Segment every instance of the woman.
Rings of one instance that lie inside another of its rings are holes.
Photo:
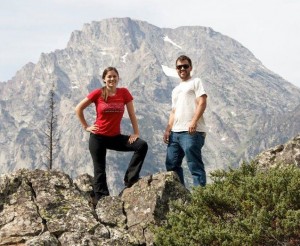
[[[129,91],[125,88],[116,88],[119,80],[119,74],[116,68],[112,67],[108,67],[103,72],[102,78],[105,84],[101,89],[97,89],[93,91],[76,106],[76,113],[84,129],[90,133],[89,148],[93,160],[94,170],[94,191],[97,202],[101,197],[110,195],[107,185],[106,172],[106,153],[108,149],[119,151],[134,151],[134,153],[125,174],[124,181],[126,187],[131,187],[139,178],[139,174],[143,164],[148,148],[147,142],[139,138],[139,130],[136,116],[134,111],[133,98]],[[121,134],[120,125],[125,109],[125,104],[129,115],[134,133],[129,136]],[[94,103],[96,107],[96,119],[94,124],[90,125],[86,122],[83,110],[92,103]]]

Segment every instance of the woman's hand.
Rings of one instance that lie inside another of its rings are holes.
[[[94,124],[94,125],[89,126],[84,129],[88,132],[95,133],[97,130],[98,132],[99,126]]]
[[[134,134],[130,135],[128,142],[131,144],[136,141],[139,137],[139,135],[137,134]]]

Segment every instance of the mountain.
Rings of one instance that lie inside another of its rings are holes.
[[[21,168],[43,168],[42,163],[46,163],[45,131],[49,106],[49,92],[54,84],[55,92],[55,109],[58,119],[56,132],[59,136],[59,143],[55,157],[53,167],[74,177],[83,173],[93,174],[92,162],[88,149],[88,134],[82,130],[74,111],[75,105],[87,95],[90,91],[103,85],[101,77],[103,69],[109,66],[115,66],[119,71],[121,79],[119,86],[128,88],[134,97],[134,102],[142,137],[148,142],[149,149],[141,175],[146,175],[165,169],[164,164],[166,145],[161,141],[171,107],[171,91],[179,82],[174,69],[176,57],[183,54],[190,56],[193,62],[193,76],[201,76],[208,95],[208,107],[205,113],[206,121],[209,128],[203,153],[207,171],[230,166],[237,167],[242,160],[251,159],[262,150],[283,143],[300,132],[300,117],[299,113],[300,101],[300,89],[268,69],[246,48],[238,42],[207,27],[193,26],[186,26],[175,28],[160,28],[143,21],[126,18],[114,18],[85,24],[81,31],[73,31],[66,48],[46,54],[42,53],[37,64],[29,63],[19,70],[11,80],[0,84],[0,173],[9,173]],[[124,173],[132,154],[109,151],[107,157],[107,169],[109,186],[113,193],[121,188]],[[131,134],[130,119],[125,115],[122,126],[123,133]],[[90,124],[94,121],[94,107],[89,107],[85,116]]]

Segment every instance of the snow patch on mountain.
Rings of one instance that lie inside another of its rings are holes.
[[[179,78],[177,73],[176,69],[171,68],[167,66],[161,65],[162,68],[164,73],[168,76],[171,77]]]
[[[166,42],[168,42],[172,44],[180,49],[182,49],[182,47],[181,46],[177,44],[173,41],[167,36],[166,36],[162,39]]]

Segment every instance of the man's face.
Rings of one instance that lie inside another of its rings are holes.
[[[192,67],[188,64],[190,63],[186,60],[181,60],[183,61],[178,60],[176,65],[176,69],[178,74],[182,81],[185,81],[191,78],[190,71],[191,73]]]

